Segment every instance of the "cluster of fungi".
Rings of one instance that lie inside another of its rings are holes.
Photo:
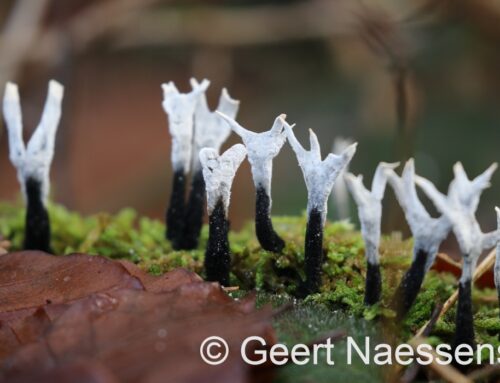
[[[306,150],[295,137],[294,126],[288,123],[284,114],[277,116],[270,130],[259,133],[248,130],[235,121],[240,102],[232,99],[226,89],[222,90],[217,110],[210,111],[205,94],[210,82],[191,79],[191,92],[181,93],[172,82],[162,85],[164,96],[162,105],[167,115],[172,143],[171,158],[173,170],[172,191],[166,215],[166,237],[176,250],[197,248],[203,220],[205,201],[208,214],[209,233],[204,262],[206,279],[228,287],[231,268],[228,217],[232,184],[237,170],[246,157],[249,161],[256,193],[255,218],[255,232],[262,249],[276,253],[282,252],[286,244],[274,228],[271,218],[271,185],[273,161],[288,140],[301,167],[308,193],[307,220],[304,249],[306,278],[300,290],[305,296],[320,291],[323,259],[323,231],[327,214],[328,198],[338,177],[342,177],[358,208],[367,265],[364,303],[369,306],[380,302],[382,286],[379,247],[381,232],[382,203],[387,183],[391,186],[404,213],[414,239],[413,258],[390,303],[400,319],[404,318],[414,303],[427,272],[434,262],[441,243],[453,230],[461,250],[463,262],[456,319],[455,344],[474,344],[474,333],[471,298],[471,285],[474,270],[482,251],[498,246],[494,274],[500,300],[500,229],[489,233],[483,233],[475,217],[481,193],[487,187],[496,168],[496,163],[474,179],[470,180],[459,162],[453,167],[454,177],[446,194],[441,193],[430,181],[415,174],[414,160],[408,160],[400,177],[395,171],[399,163],[381,163],[377,166],[370,191],[364,186],[362,176],[345,172],[356,151],[357,143],[348,145],[338,154],[330,153],[323,161],[318,137],[310,130],[310,149]],[[49,189],[49,172],[54,150],[55,136],[61,114],[63,87],[55,81],[50,81],[48,95],[40,123],[26,148],[23,141],[21,110],[17,86],[11,83],[6,86],[3,107],[4,117],[9,135],[10,158],[17,171],[20,184],[27,205],[24,248],[50,252],[50,224],[46,206]],[[418,197],[417,186],[429,197],[441,215],[435,219],[428,213]],[[240,137],[243,143],[234,145],[221,154],[220,149],[232,131]],[[191,182],[187,202],[185,196],[189,178]],[[497,207],[498,223],[500,227],[500,211]]]

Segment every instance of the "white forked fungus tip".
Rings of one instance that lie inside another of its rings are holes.
[[[229,102],[235,105],[239,105],[240,104],[240,100],[235,99],[231,97],[227,89],[227,88],[223,87],[221,93],[221,97],[223,97]]]
[[[64,93],[64,86],[57,81],[53,79],[49,81],[49,84],[48,93],[50,97],[54,97],[57,100],[62,100]]]
[[[11,82],[7,82],[5,87],[4,100],[7,101],[18,101],[20,100],[18,88],[17,84]]]

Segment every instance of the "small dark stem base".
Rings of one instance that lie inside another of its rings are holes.
[[[382,286],[382,281],[380,268],[380,264],[372,264],[369,262],[367,262],[367,270],[365,288],[364,305],[370,306],[379,302],[381,296]]]
[[[193,176],[191,184],[191,189],[187,206],[186,207],[183,238],[181,244],[181,248],[187,250],[198,248],[199,237],[202,229],[205,197],[205,185],[202,170],[198,170]]]
[[[321,284],[321,271],[323,259],[323,226],[321,214],[318,209],[314,208],[310,212],[307,224],[305,240],[305,266],[306,278],[305,287],[309,295],[319,291]]]
[[[425,276],[425,267],[428,256],[428,252],[421,250],[417,250],[415,259],[412,262],[410,267],[404,275],[393,297],[392,306],[396,311],[398,320],[403,319],[409,311],[414,303],[419,292]]]
[[[471,280],[463,282],[459,282],[459,294],[456,315],[456,329],[454,341],[454,348],[461,344],[467,344],[474,347],[474,342],[475,334],[474,336],[473,317],[472,308],[471,289],[472,285]]]
[[[173,183],[169,206],[166,215],[166,238],[170,240],[174,249],[177,250],[181,248],[182,239],[183,237],[185,213],[185,205],[184,201],[185,193],[185,186],[186,182],[185,175],[183,170],[178,170],[174,172],[173,179]]]
[[[256,204],[255,225],[256,235],[263,249],[273,252],[279,253],[283,250],[285,243],[274,230],[270,214],[270,196],[268,196],[265,190],[262,186],[258,186],[256,190]]]
[[[25,225],[24,250],[38,250],[52,253],[50,242],[51,233],[49,215],[42,201],[41,188],[40,182],[32,178],[28,178],[25,185],[27,197],[27,207]]]
[[[229,286],[229,276],[231,260],[228,237],[229,227],[229,223],[227,219],[222,200],[219,200],[211,214],[209,216],[209,235],[206,249],[204,265],[205,265],[206,277],[207,281],[216,281],[225,286]]]

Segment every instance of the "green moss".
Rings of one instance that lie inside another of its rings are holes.
[[[50,204],[49,209],[53,233],[52,246],[57,255],[78,252],[103,255],[115,259],[128,259],[153,274],[158,275],[177,267],[184,267],[203,275],[203,256],[208,234],[207,226],[203,227],[199,249],[191,251],[173,251],[168,241],[164,239],[165,226],[159,221],[137,216],[133,210],[125,209],[114,215],[104,214],[83,217],[58,205]],[[412,252],[412,240],[403,240],[398,233],[381,238],[381,269],[383,276],[383,294],[381,304],[366,309],[363,303],[366,267],[363,242],[360,234],[348,222],[327,223],[324,234],[325,262],[323,268],[323,285],[320,293],[310,296],[298,306],[318,307],[329,312],[337,312],[373,325],[380,319],[394,317],[394,312],[386,308],[399,281],[411,262]],[[280,255],[261,250],[254,234],[253,223],[248,223],[241,231],[229,233],[233,259],[231,282],[243,291],[257,289],[261,301],[284,302],[290,300],[297,289],[299,279],[303,279],[304,259],[303,246],[306,218],[304,214],[298,217],[275,217],[273,223],[286,242],[286,247]],[[399,334],[400,340],[406,340],[428,320],[436,303],[445,301],[456,288],[456,279],[451,275],[432,271],[426,276],[423,287]],[[499,313],[495,291],[474,289],[473,296],[477,337],[478,342],[490,342],[496,347],[500,345],[496,334],[500,329]],[[0,203],[0,234],[12,241],[12,250],[18,250],[22,245],[25,210],[16,205]],[[442,341],[450,341],[454,330],[455,309],[453,307],[436,325],[433,336]]]

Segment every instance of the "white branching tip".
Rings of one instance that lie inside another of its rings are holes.
[[[19,94],[17,85],[9,82],[6,86],[4,95],[3,110],[9,138],[10,159],[17,171],[19,181],[24,195],[26,181],[31,178],[39,182],[41,187],[42,200],[45,204],[49,191],[49,177],[50,167],[54,153],[55,137],[61,115],[61,106],[63,95],[63,86],[54,80],[50,80],[47,97],[41,119],[26,148],[22,136],[22,117]]]
[[[356,151],[357,143],[348,146],[342,153],[338,155],[331,153],[322,161],[320,147],[317,137],[311,129],[310,132],[310,143],[311,147],[309,151],[305,150],[296,138],[290,125],[282,118],[288,140],[297,157],[299,165],[302,170],[308,192],[308,214],[315,208],[320,212],[324,223],[326,219],[327,207],[327,201],[336,179],[341,171],[348,165]]]
[[[454,179],[449,191],[450,197],[457,199],[462,206],[472,212],[476,212],[482,191],[491,186],[490,181],[493,174],[497,168],[497,163],[494,163],[487,168],[484,172],[472,180],[469,179],[461,163],[457,162],[453,167],[454,175]]]
[[[217,113],[210,110],[207,101],[205,89],[199,93],[198,102],[194,114],[194,136],[193,163],[193,167],[195,171],[199,169],[199,151],[203,148],[207,147],[212,148],[218,151],[231,133],[231,129],[225,122],[221,120]],[[217,109],[223,111],[234,118],[236,116],[239,106],[239,101],[231,98],[224,87],[221,93]],[[202,84],[199,84],[196,79],[191,79],[191,85],[193,89],[203,89]]]
[[[451,229],[451,222],[444,214],[438,218],[431,217],[422,204],[417,193],[415,181],[415,173],[414,160],[411,159],[406,162],[401,178],[391,169],[385,170],[388,180],[394,191],[397,199],[400,205],[403,210],[414,239],[414,258],[421,249],[428,254],[426,266],[426,271],[430,268],[434,261],[441,243],[446,237]]]
[[[455,171],[455,177],[450,186],[449,192],[447,197],[440,193],[431,182],[421,177],[416,177],[416,182],[433,202],[438,210],[445,215],[451,222],[464,259],[461,282],[470,280],[477,261],[483,250],[493,247],[496,245],[500,237],[500,230],[484,234],[481,229],[475,217],[475,210],[479,201],[480,194],[484,187],[489,181],[493,168],[491,167],[484,173],[480,177],[480,181],[475,182],[476,179],[470,182],[458,164]]]
[[[230,202],[231,186],[237,170],[244,159],[247,153],[244,145],[240,144],[236,144],[220,155],[214,148],[204,148],[200,151],[199,155],[206,187],[207,197],[207,205],[209,216],[214,209],[219,201],[222,201],[226,215],[227,214]]]
[[[382,205],[382,201],[384,194],[387,181],[387,175],[386,170],[396,168],[400,163],[387,163],[381,162],[377,168],[372,183],[372,190],[370,191],[363,185],[363,178],[361,175],[355,176],[350,172],[345,175],[346,184],[358,207],[358,212],[361,225],[361,230],[366,247],[365,252],[368,262],[374,265],[379,263],[379,254],[378,250],[379,246],[381,231]]]
[[[348,165],[339,175],[333,187],[331,195],[331,202],[335,207],[336,212],[339,219],[348,219],[350,214],[349,209],[349,200],[347,188],[346,183],[344,177],[344,173],[348,171]],[[333,141],[332,151],[334,154],[338,154],[345,150],[347,147],[353,143],[353,140],[349,138],[338,137]]]
[[[251,165],[252,174],[255,187],[262,186],[270,198],[271,192],[272,166],[272,160],[277,156],[284,144],[286,137],[283,131],[283,122],[286,115],[282,114],[276,118],[272,127],[269,131],[259,133],[253,132],[244,128],[232,118],[218,111],[219,116],[223,119],[234,132],[240,136],[245,145],[248,152],[248,159]]]
[[[162,104],[164,111],[167,113],[169,122],[169,129],[172,139],[172,151],[171,158],[174,171],[182,170],[185,174],[189,172],[191,160],[193,132],[193,120],[196,106],[199,100],[200,95],[207,89],[210,84],[208,80],[203,80],[201,84],[196,84],[191,92],[187,93],[180,93],[174,83],[172,82],[162,84],[164,96]]]

